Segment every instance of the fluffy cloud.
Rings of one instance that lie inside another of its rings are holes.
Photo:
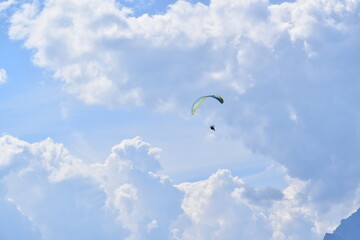
[[[200,84],[203,90],[205,85],[217,83],[218,87],[228,86],[240,93],[252,86],[254,79],[258,81],[260,76],[256,74],[260,67],[254,66],[270,57],[279,56],[284,49],[276,47],[284,43],[289,46],[292,41],[301,40],[309,56],[315,56],[317,49],[310,40],[314,39],[321,40],[329,35],[323,32],[345,32],[356,23],[352,20],[358,8],[358,1],[301,1],[272,5],[262,0],[240,1],[226,1],[212,0],[208,6],[201,3],[192,4],[186,1],[179,1],[169,6],[165,14],[133,16],[131,10],[118,4],[113,0],[100,1],[90,0],[78,2],[50,0],[41,5],[37,2],[25,4],[11,17],[10,38],[24,40],[26,48],[35,49],[34,63],[54,72],[54,77],[62,81],[65,90],[89,104],[126,105],[153,104],[152,98],[161,94],[167,95],[162,100],[173,97],[174,93],[171,89],[174,83],[184,87],[195,83]],[[202,55],[200,59],[193,54]],[[284,40],[289,36],[291,40]],[[162,90],[158,89],[159,84]]]
[[[10,38],[15,39],[24,39],[26,48],[35,49],[34,62],[38,65],[52,70],[55,77],[63,81],[65,89],[89,104],[141,104],[143,99],[160,91],[153,85],[162,84],[164,90],[159,93],[165,94],[168,86],[168,81],[177,81],[178,77],[170,76],[176,74],[181,74],[183,80],[188,84],[196,80],[198,76],[184,75],[185,71],[192,72],[191,62],[204,62],[206,55],[201,61],[191,60],[194,56],[190,53],[184,55],[183,49],[198,49],[209,41],[210,45],[206,47],[203,53],[207,55],[211,54],[213,46],[221,51],[228,43],[240,38],[248,38],[256,42],[271,45],[271,40],[260,36],[267,36],[266,16],[261,15],[266,12],[266,2],[258,1],[244,3],[240,1],[227,5],[215,1],[209,7],[200,3],[193,5],[185,1],[180,1],[170,6],[167,14],[150,16],[146,14],[139,17],[131,17],[129,9],[118,7],[113,0],[101,1],[101,8],[97,0],[90,0],[76,4],[62,1],[46,1],[42,8],[36,4],[25,4],[11,19]],[[182,61],[178,61],[186,57],[189,64],[184,66]],[[212,66],[208,59],[201,68]],[[144,54],[155,57],[147,60]],[[161,66],[157,67],[153,65],[154,60]],[[256,15],[249,14],[249,10]]]
[[[262,204],[255,200],[252,195],[265,190],[256,190],[248,186],[240,179],[231,175],[229,170],[220,170],[205,180],[192,183],[185,183],[178,185],[178,188],[185,192],[185,197],[182,203],[182,207],[184,211],[184,215],[177,224],[183,228],[176,228],[174,232],[175,239],[235,239],[239,238],[254,239],[271,239],[272,231],[270,223],[265,215],[263,214],[261,209],[265,206],[271,206],[273,201],[282,200],[282,193],[278,190],[272,189],[276,195],[263,193],[262,201],[270,204]]]
[[[118,57],[121,51],[112,52],[108,45],[112,40],[105,36],[111,35],[112,27],[119,27],[124,24],[125,16],[129,12],[125,9],[120,11],[116,6],[114,1],[104,1],[100,2],[91,0],[83,2],[75,3],[71,1],[46,1],[42,10],[36,3],[22,5],[21,10],[12,17],[12,26],[10,30],[10,36],[14,39],[26,38],[25,47],[37,49],[33,61],[38,65],[53,70],[55,78],[63,80],[65,90],[77,96],[88,104],[109,102],[109,98],[116,103],[128,104],[127,103],[139,104],[139,90],[128,81],[127,72],[123,71],[124,65]]]
[[[5,70],[0,68],[0,84],[6,83],[7,79],[7,74]]]
[[[54,142],[50,139],[31,144],[8,135],[0,138],[0,150],[2,185],[0,208],[9,209],[9,204],[13,204],[17,210],[6,210],[12,219],[26,218],[25,224],[18,220],[13,222],[24,232],[38,240],[39,236],[43,239],[86,239],[91,236],[102,238],[147,239],[236,239],[240,237],[250,239],[294,240],[307,239],[312,240],[321,239],[327,230],[337,223],[334,218],[338,213],[340,205],[325,213],[318,209],[311,198],[311,187],[309,183],[298,179],[288,178],[288,187],[283,191],[268,186],[255,188],[247,184],[241,179],[232,175],[229,170],[219,170],[207,179],[196,182],[186,182],[174,186],[169,177],[158,174],[159,166],[157,159],[160,150],[143,141],[140,137],[124,140],[113,148],[105,162],[91,163],[75,158],[60,144]],[[30,224],[33,230],[29,231]]]
[[[359,124],[358,119],[359,112],[355,103],[359,100],[357,92],[359,88],[356,77],[360,73],[356,66],[360,59],[353,49],[359,49],[359,1],[299,1],[285,4],[271,6],[272,20],[283,26],[294,43],[290,48],[284,39],[280,40],[281,45],[276,46],[277,56],[268,55],[268,60],[250,65],[249,69],[260,68],[264,72],[253,75],[254,79],[264,79],[245,94],[233,105],[226,118],[238,132],[234,135],[241,136],[249,148],[270,156],[286,166],[289,175],[309,182],[308,191],[313,203],[324,213],[332,209],[333,204],[343,204],[338,214],[345,217],[359,207],[358,196],[359,180],[357,173],[360,167],[357,160],[359,156],[358,133]]]
[[[143,142],[139,137],[127,140],[114,147],[107,160],[103,163],[89,164],[70,155],[63,145],[55,143],[50,139],[31,144],[9,136],[0,137],[0,151],[2,182],[6,190],[2,198],[10,199],[17,207],[22,215],[26,216],[40,233],[43,239],[85,239],[96,236],[107,239],[116,237],[130,239],[167,239],[170,221],[176,218],[180,210],[181,193],[173,187],[169,179],[156,173],[159,168],[159,164],[156,159],[160,149],[151,147],[148,143]]]
[[[292,40],[321,37],[321,31],[328,29],[333,29],[342,32],[347,30],[354,22],[351,22],[352,14],[357,12],[359,9],[359,1],[311,1],[301,0],[293,3],[284,3],[280,5],[274,5],[270,7],[272,14],[272,20],[280,27],[287,30]]]

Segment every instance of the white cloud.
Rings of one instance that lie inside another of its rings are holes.
[[[5,70],[6,69],[1,69],[0,67],[0,84],[3,84],[7,82],[7,74]]]
[[[35,50],[34,60],[36,64],[54,72],[54,76],[63,82],[65,90],[89,104],[126,105],[137,105],[151,101],[153,95],[166,95],[163,99],[171,97],[167,87],[171,73],[175,83],[181,79],[182,84],[196,82],[209,73],[226,75],[225,85],[243,93],[249,86],[253,86],[253,64],[249,70],[247,60],[254,58],[264,57],[264,48],[275,52],[270,54],[278,54],[276,47],[280,40],[289,35],[293,41],[300,39],[322,38],[321,33],[328,29],[343,32],[349,29],[348,22],[351,14],[356,11],[359,2],[349,1],[302,1],[272,5],[262,0],[240,1],[212,1],[208,7],[200,3],[192,4],[185,1],[179,1],[169,6],[167,12],[162,15],[144,15],[133,18],[129,9],[118,6],[114,0],[101,1],[101,5],[97,0],[87,0],[76,3],[69,1],[45,1],[43,8],[36,4],[25,4],[11,19],[10,38],[15,39],[23,39],[26,47]],[[187,65],[178,66],[179,55],[190,51],[202,51],[205,61],[197,62],[197,69]],[[185,78],[179,75],[183,67],[190,71],[197,71],[196,75]],[[310,56],[314,56],[315,50],[310,48],[310,42],[306,41],[305,47]],[[144,54],[157,56],[146,61]],[[219,62],[210,61],[216,53]],[[242,59],[237,62],[233,60],[236,55]],[[172,54],[178,55],[176,58],[167,57]],[[224,69],[218,64],[226,62]],[[158,84],[163,85],[162,90],[157,89]],[[155,60],[159,66],[152,68]],[[173,72],[175,65],[179,72]]]
[[[252,206],[246,202],[247,199],[242,198],[234,192],[244,190],[245,184],[242,180],[236,177],[232,177],[228,170],[220,170],[209,178],[209,179],[193,183],[183,183],[178,186],[181,190],[185,192],[185,197],[183,201],[182,206],[185,215],[183,219],[179,219],[179,226],[186,225],[182,229],[178,228],[176,239],[235,239],[241,238],[252,239],[271,239],[271,230],[269,224],[263,216],[259,212],[251,210]]]
[[[34,144],[26,143],[8,135],[1,138],[0,158],[3,162],[1,170],[6,191],[5,197],[11,198],[24,215],[28,217],[39,231],[44,239],[88,239],[87,234],[108,238],[112,234],[118,238],[135,239],[166,239],[171,220],[175,219],[180,209],[181,195],[177,189],[173,187],[169,179],[156,173],[159,165],[155,158],[159,151],[159,148],[153,148],[138,137],[122,141],[119,145],[114,146],[111,153],[105,163],[87,163],[70,155],[63,145],[55,143],[49,139]],[[71,229],[75,221],[77,226],[77,234]],[[57,219],[62,219],[60,226]]]
[[[173,233],[175,239],[219,239],[221,238],[232,239],[244,238],[249,239],[266,239],[279,240],[292,239],[296,240],[307,239],[311,240],[322,239],[325,232],[339,224],[338,220],[333,217],[339,213],[337,208],[328,209],[327,213],[320,213],[308,194],[308,183],[295,179],[288,178],[289,183],[288,187],[282,192],[276,189],[269,187],[257,189],[245,184],[241,179],[231,176],[229,170],[220,170],[205,180],[192,183],[183,183],[177,186],[185,193],[185,197],[182,203],[182,207],[184,211],[184,215],[179,218],[175,225]],[[344,206],[341,207],[344,211]]]
[[[265,80],[253,87],[236,102],[228,112],[226,119],[245,141],[246,145],[251,149],[272,157],[284,165],[288,170],[289,175],[311,182],[309,191],[312,199],[317,202],[319,208],[327,208],[329,203],[334,204],[343,203],[356,195],[359,179],[356,173],[360,167],[356,159],[359,154],[357,140],[358,136],[357,131],[359,125],[357,108],[355,104],[358,100],[357,92],[358,88],[356,76],[359,72],[356,67],[360,60],[353,51],[359,47],[359,24],[349,20],[346,32],[333,32],[335,29],[327,29],[323,26],[317,29],[314,36],[301,36],[310,38],[304,42],[311,44],[311,52],[316,48],[316,54],[310,58],[305,55],[310,52],[299,52],[299,48],[303,48],[303,43],[295,43],[293,48],[286,45],[279,47],[283,52],[276,56],[269,56],[269,61],[258,65],[266,74],[261,75]],[[357,207],[355,201],[348,206]],[[328,9],[333,15],[334,8]],[[351,177],[351,183],[346,181]],[[355,19],[359,17],[352,15]]]
[[[25,47],[37,49],[34,59],[35,64],[53,70],[55,78],[61,79],[64,84],[64,89],[70,93],[75,95],[88,104],[109,103],[109,99],[116,104],[120,103],[125,104],[131,103],[136,105],[140,103],[139,89],[127,84],[127,75],[122,63],[118,57],[119,51],[115,51],[116,55],[106,46],[108,35],[112,35],[112,26],[117,27],[121,25],[128,11],[117,9],[114,1],[102,1],[100,5],[98,1],[90,0],[90,1],[75,3],[71,1],[47,1],[42,9],[35,3],[22,5],[22,9],[15,13],[11,19],[12,25],[9,33],[12,39],[26,39]],[[104,47],[103,51],[98,49]],[[66,9],[66,13],[62,11]]]
[[[269,8],[272,13],[272,19],[279,27],[288,31],[291,38],[291,40],[314,38],[321,37],[321,33],[326,29],[333,29],[339,31],[347,31],[352,24],[349,15],[350,16],[358,11],[359,1],[335,1],[337,0],[329,1],[319,1],[321,0],[314,1],[301,0],[291,3],[286,2],[279,5],[273,5]]]
[[[2,140],[0,143],[1,149],[1,153],[0,166],[5,167],[12,163],[14,161],[13,156],[23,152],[23,148],[26,144],[26,143],[15,138],[13,138],[9,136],[5,136],[0,139]]]
[[[154,157],[154,148],[139,137],[125,140],[113,147],[112,152],[104,163],[87,163],[70,155],[63,145],[55,143],[50,139],[31,144],[7,135],[0,138],[0,157],[7,159],[1,168],[3,191],[1,196],[12,200],[19,211],[31,221],[35,230],[40,232],[42,239],[87,239],[91,234],[103,238],[142,239],[217,239],[221,238],[232,239],[244,238],[248,239],[297,240],[306,239],[313,240],[322,239],[324,233],[334,228],[338,223],[338,216],[346,214],[352,207],[344,205],[333,205],[325,211],[320,210],[311,197],[312,192],[310,183],[293,178],[288,178],[288,187],[283,191],[270,187],[254,188],[245,183],[242,179],[233,176],[229,170],[219,170],[207,179],[196,182],[187,182],[174,186],[169,178],[155,173],[159,166]],[[72,227],[76,221],[76,232]],[[0,201],[0,208],[6,205]],[[360,199],[357,194],[354,199]]]
[[[8,8],[13,4],[17,2],[14,0],[6,0],[8,1],[4,1],[0,2],[0,12],[3,11],[4,11]]]

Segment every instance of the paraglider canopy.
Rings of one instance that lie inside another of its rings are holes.
[[[222,104],[224,103],[224,101],[222,97],[218,95],[214,94],[215,95],[211,95],[203,96],[199,98],[193,103],[191,111],[192,115],[194,114],[199,106],[205,99],[209,98],[213,98],[217,100]]]

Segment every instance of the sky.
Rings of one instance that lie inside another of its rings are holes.
[[[86,0],[1,0],[0,5],[0,211],[0,239],[61,240],[65,239],[188,240],[246,239],[251,240],[323,240],[325,233],[334,231],[342,219],[348,217],[360,207],[359,163],[360,113],[358,109],[360,85],[360,0],[303,0],[291,1],[269,0]],[[191,116],[191,107],[197,97],[216,93],[224,98],[224,105],[210,98],[202,103],[195,114]],[[216,131],[208,129],[214,123]]]

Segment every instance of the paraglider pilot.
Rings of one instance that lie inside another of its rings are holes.
[[[215,95],[209,95],[203,96],[195,100],[195,101],[192,106],[191,111],[191,113],[193,116],[199,106],[205,99],[209,98],[213,98],[217,100],[222,104],[224,103],[224,101],[222,97],[218,95],[214,94]],[[210,127],[211,130],[215,131],[215,127],[216,126],[212,125]]]

